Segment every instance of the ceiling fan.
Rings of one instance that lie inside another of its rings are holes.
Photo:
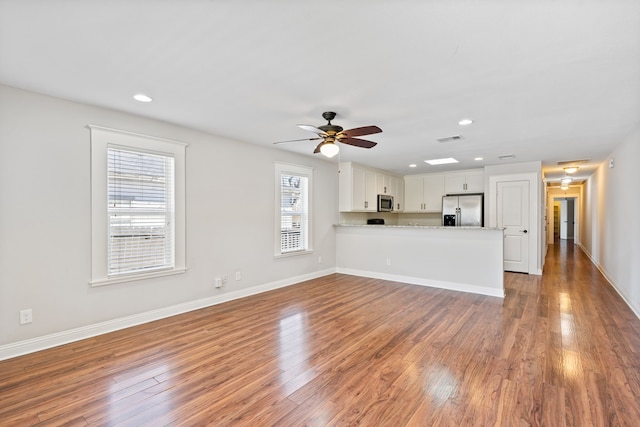
[[[322,115],[324,119],[328,121],[327,125],[317,127],[309,125],[297,125],[302,129],[315,133],[317,137],[275,142],[274,144],[311,140],[323,140],[315,147],[314,154],[319,152],[328,157],[334,157],[339,151],[339,146],[334,143],[338,142],[364,148],[373,148],[378,143],[354,137],[375,134],[383,131],[377,126],[367,126],[345,130],[340,126],[331,124],[331,120],[335,118],[336,112],[324,112]]]

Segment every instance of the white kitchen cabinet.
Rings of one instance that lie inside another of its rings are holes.
[[[339,209],[342,211],[358,211],[365,212],[369,211],[373,212],[377,211],[377,177],[375,173],[353,165],[352,169],[351,192],[351,198],[350,205],[345,209]]]
[[[405,203],[404,212],[419,212],[423,211],[424,201],[424,195],[423,176],[419,175],[404,176],[405,195]]]
[[[402,197],[404,188],[403,183],[401,178],[381,171],[365,167],[349,162],[340,163],[339,188],[339,210],[342,212],[377,212],[377,194],[383,194],[392,195],[394,198],[394,210],[398,210],[398,204],[402,204]]]
[[[391,194],[394,198],[394,210],[400,212],[404,211],[405,208],[404,203],[404,180],[400,177],[394,176],[390,177]]]
[[[425,175],[410,175],[404,177],[404,197],[405,205],[404,212],[437,212],[441,211],[442,196],[444,195],[444,175],[438,174],[429,174]]]
[[[378,187],[379,194],[391,195],[394,199],[394,211],[400,211],[404,209],[404,183],[401,177],[396,176],[387,174],[381,174],[378,178],[382,185],[379,184]]]
[[[424,177],[424,197],[425,211],[430,212],[442,212],[442,198],[445,193],[444,190],[444,185],[445,175],[433,174]]]
[[[445,194],[477,193],[484,193],[484,174],[482,170],[468,170],[470,171],[454,172],[445,174],[444,184]]]

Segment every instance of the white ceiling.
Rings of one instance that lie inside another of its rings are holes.
[[[563,175],[557,161],[590,159],[576,176],[584,178],[640,123],[640,0],[567,1],[497,0],[489,1],[361,0],[339,1],[268,0],[115,1],[93,0],[0,0],[0,83],[73,100],[176,123],[250,143],[312,155],[316,141],[272,145],[276,141],[315,136],[298,128],[296,124],[323,125],[322,112],[330,110],[339,113],[333,123],[349,128],[376,124],[384,132],[367,138],[379,143],[371,150],[341,145],[340,160],[358,162],[402,174],[430,172],[541,160],[549,178],[556,179]],[[461,162],[454,166],[428,166],[425,159],[453,156]],[[131,96],[142,91],[155,100],[147,105],[133,100]],[[460,134],[463,140],[441,144],[435,139]],[[464,117],[476,121],[463,128],[456,123]],[[512,160],[498,160],[499,155],[514,154]]]

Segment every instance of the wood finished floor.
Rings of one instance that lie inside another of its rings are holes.
[[[0,362],[0,426],[69,425],[115,426],[150,425],[327,426],[340,425],[393,426],[640,426],[640,322],[584,255],[571,244],[551,245],[543,277],[506,273],[506,299],[487,297],[338,274],[14,359]]]

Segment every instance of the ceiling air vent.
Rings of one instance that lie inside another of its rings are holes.
[[[508,154],[504,155],[500,155],[498,158],[501,160],[506,160],[515,158],[515,155],[511,154]]]
[[[457,141],[462,139],[462,136],[460,135],[454,135],[452,136],[440,138],[437,139],[438,142],[443,143]]]
[[[589,159],[578,159],[580,160],[561,161],[557,162],[557,165],[560,166],[574,164],[579,164],[586,163],[591,160]]]

